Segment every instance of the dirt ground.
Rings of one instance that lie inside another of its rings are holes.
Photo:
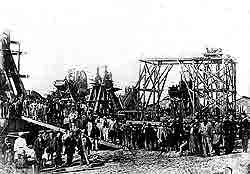
[[[173,174],[222,174],[226,169],[231,168],[234,174],[245,174],[250,173],[250,152],[246,153],[242,153],[240,148],[239,150],[234,152],[233,154],[209,157],[205,158],[196,156],[180,156],[180,154],[172,152],[170,153],[162,153],[162,155],[160,151],[150,151],[138,150],[131,153],[130,151],[120,150],[111,151],[109,150],[102,151],[92,152],[91,156],[92,166],[79,166],[79,159],[78,155],[74,162],[75,166],[71,167],[63,168],[57,170],[53,169],[42,172],[40,173],[45,174],[71,173],[78,174],[114,174],[119,173],[123,174],[130,173],[134,174],[140,173],[151,174],[166,174],[164,173]],[[6,170],[0,170],[1,174],[6,172]],[[8,173],[12,173],[10,170]],[[7,166],[0,166],[3,167]],[[31,171],[27,172],[30,173]]]
[[[151,152],[147,151],[134,151],[135,155],[128,151],[116,150],[118,151],[104,151],[94,152],[92,159],[95,161],[102,161],[105,163],[103,165],[91,167],[82,166],[82,167],[77,166],[68,168],[62,171],[52,172],[55,173],[63,173],[86,174],[103,174],[110,173],[108,174],[123,173],[121,174],[130,173],[136,173],[161,174],[165,173],[172,174],[217,174],[222,173],[226,170],[231,170],[227,167],[232,168],[233,174],[245,174],[250,173],[250,153],[246,153],[236,152],[232,154],[203,158],[204,157],[188,156],[184,156],[180,157],[177,153],[164,153],[160,155],[160,151],[155,151]]]

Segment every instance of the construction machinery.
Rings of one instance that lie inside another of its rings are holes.
[[[70,100],[74,102],[78,102],[82,103],[86,102],[86,101],[85,97],[89,94],[88,89],[87,76],[84,70],[80,70],[73,68],[69,70],[64,80],[56,80],[54,83],[54,85],[61,94],[61,97],[65,100]]]

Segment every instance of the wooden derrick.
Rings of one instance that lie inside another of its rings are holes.
[[[138,99],[137,97],[138,103],[134,109],[136,110],[138,115],[144,115],[140,118],[143,118],[149,111],[153,117],[159,116],[161,111],[159,103],[163,99],[163,95],[166,85],[168,74],[174,66],[179,66],[180,70],[181,78],[187,88],[193,117],[198,114],[207,113],[214,115],[221,116],[227,114],[235,114],[236,110],[236,63],[233,58],[227,55],[223,54],[221,49],[207,49],[205,53],[201,57],[183,58],[148,58],[140,61],[143,67],[139,74],[139,79],[133,89],[137,91]],[[128,100],[128,94],[123,101]]]
[[[120,101],[118,97],[115,93],[117,91],[121,89],[113,87],[112,74],[107,72],[106,68],[105,66],[104,78],[100,77],[99,72],[99,68],[97,69],[97,73],[93,83],[92,82],[92,87],[90,90],[90,94],[88,97],[87,103],[88,111],[93,113],[91,114],[109,115],[113,115],[117,113],[118,111],[122,109],[122,106]]]

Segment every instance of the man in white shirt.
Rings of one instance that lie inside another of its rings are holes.
[[[92,135],[91,134],[92,128],[92,122],[90,121],[89,120],[87,124],[87,128],[88,136]]]
[[[100,140],[103,136],[102,132],[103,134],[103,118],[99,118],[98,120],[97,118],[97,127],[99,128],[100,132],[100,138],[99,136]]]
[[[28,156],[28,161],[34,161],[36,159],[36,155],[32,145],[30,145],[27,150],[26,152],[27,158]]]
[[[15,140],[14,145],[15,160],[16,158],[17,160],[18,154],[24,154],[27,150],[28,149],[26,141],[23,137],[24,133],[20,132],[22,133],[19,133],[19,137]]]
[[[108,139],[108,130],[109,128],[108,129],[108,125],[109,127],[108,122],[106,117],[104,117],[103,126],[103,136],[105,141],[109,140]]]
[[[23,137],[24,133],[19,133],[19,137],[15,140],[14,147],[14,151],[16,151],[21,148],[23,149],[27,148],[27,144],[26,141]]]

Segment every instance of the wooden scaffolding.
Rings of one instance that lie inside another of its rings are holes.
[[[181,75],[182,80],[187,85],[192,111],[192,116],[206,112],[208,112],[212,115],[221,116],[227,114],[236,114],[236,63],[231,56],[223,54],[221,49],[207,49],[205,53],[201,57],[183,58],[148,58],[140,61],[142,69],[140,67],[139,79],[135,86],[137,93],[137,100],[139,101],[136,106],[136,110],[138,114],[144,113],[142,117],[149,112],[154,116],[159,116],[160,112],[160,102],[163,98],[163,92],[166,86],[168,75],[173,66],[179,66],[179,72]]]

